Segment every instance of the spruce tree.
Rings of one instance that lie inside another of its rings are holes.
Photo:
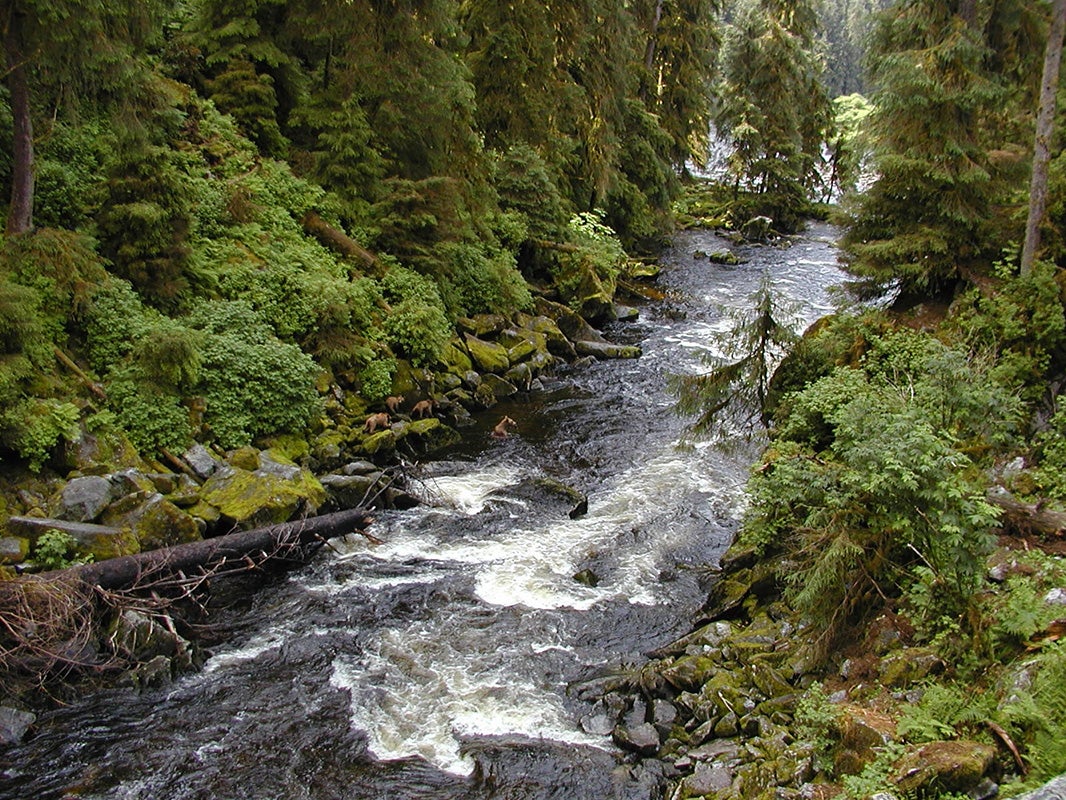
[[[897,285],[906,296],[925,296],[952,287],[959,276],[997,257],[1004,244],[1000,207],[1009,201],[1014,183],[1000,167],[1001,155],[1021,149],[1015,104],[1020,88],[1031,82],[1032,58],[1020,44],[1029,33],[1024,21],[1027,3],[1012,0],[940,2],[907,0],[889,9],[879,20],[871,51],[871,74],[876,86],[871,127],[875,144],[876,182],[853,204],[844,241],[847,268],[872,290]]]
[[[4,0],[0,5],[0,22],[3,26],[6,71],[3,77],[9,91],[14,133],[12,155],[11,196],[5,231],[10,234],[25,233],[33,228],[34,169],[35,125],[100,95],[123,95],[124,103],[132,109],[139,105],[138,93],[130,91],[133,77],[144,63],[139,47],[158,32],[162,2],[83,0]]]
[[[782,2],[778,0],[746,0],[738,10],[727,39],[715,122],[720,132],[728,136],[734,150],[728,165],[737,187],[758,195],[754,213],[773,217],[778,229],[791,229],[798,225],[812,193],[821,181],[822,146],[831,127],[832,107],[821,81],[822,68],[814,49],[816,19],[812,2]]]

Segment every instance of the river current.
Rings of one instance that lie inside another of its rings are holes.
[[[661,259],[663,300],[641,302],[638,321],[611,326],[608,337],[643,348],[640,359],[605,361],[562,369],[529,397],[499,405],[464,433],[464,444],[435,462],[410,467],[411,481],[426,502],[412,510],[380,513],[372,530],[381,543],[353,536],[321,551],[311,564],[274,581],[225,621],[228,634],[199,671],[156,689],[109,689],[40,718],[33,738],[0,754],[0,800],[79,797],[95,800],[405,800],[409,798],[620,799],[659,797],[663,778],[655,761],[635,763],[612,744],[606,714],[578,687],[642,663],[645,653],[685,633],[703,601],[710,571],[736,532],[754,446],[725,448],[705,443],[680,448],[687,421],[674,413],[667,376],[704,370],[702,355],[717,353],[732,322],[728,310],[743,310],[767,271],[777,293],[797,303],[797,330],[833,309],[827,289],[840,281],[832,227],[816,223],[788,247],[748,245],[733,248],[743,263],[724,267],[693,255],[732,247],[710,231],[681,232]],[[574,519],[534,482],[547,477],[588,495],[588,512]],[[503,441],[488,436],[491,425],[505,413],[519,422],[519,432]]]

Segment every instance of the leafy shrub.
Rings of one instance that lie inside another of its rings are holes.
[[[94,560],[92,554],[82,557],[78,557],[78,542],[73,536],[66,532],[53,528],[44,532],[35,542],[32,555],[33,559],[45,570],[65,569],[78,564],[90,563]]]
[[[390,343],[408,355],[416,365],[430,365],[436,361],[452,334],[438,290],[431,280],[411,270],[401,267],[392,267],[381,281],[385,297],[392,306],[384,323],[384,328]]]
[[[165,449],[180,451],[187,447],[192,437],[192,428],[188,412],[177,395],[153,384],[137,365],[116,369],[108,386],[108,398],[110,406],[119,424],[126,432],[130,440],[139,451],[146,453],[156,453]]]
[[[35,369],[39,369],[52,360],[49,336],[41,322],[39,294],[30,288],[0,278],[0,403],[7,406],[17,399],[24,384],[33,376]]]
[[[239,332],[216,334],[206,338],[202,352],[201,377],[198,387],[206,402],[205,421],[221,446],[231,448],[246,444],[254,437],[282,431],[299,431],[305,428],[319,408],[319,400],[314,385],[319,369],[312,359],[297,347],[274,339],[262,341],[249,340]]]
[[[36,154],[35,166],[34,219],[38,226],[79,230],[87,223],[98,199],[104,152],[108,138],[98,122],[84,121],[76,126],[56,121]]]
[[[102,373],[106,373],[111,367],[119,363],[133,350],[134,344],[163,319],[156,311],[146,308],[129,283],[120,279],[112,279],[105,282],[92,293],[82,322],[91,364]]]
[[[392,377],[396,370],[396,364],[395,359],[374,359],[360,372],[359,379],[361,386],[361,395],[370,402],[381,400],[392,393]]]
[[[6,444],[23,458],[28,460],[30,469],[35,472],[39,471],[55,447],[63,440],[74,441],[79,433],[79,409],[71,403],[58,400],[29,398],[17,403],[0,414],[0,434]]]
[[[485,246],[466,243],[448,242],[437,247],[445,262],[446,283],[450,284],[456,297],[454,312],[464,315],[486,312],[501,313],[519,309],[528,309],[532,304],[532,298],[527,285],[517,269],[513,254],[503,250],[487,252]]]
[[[783,547],[791,558],[787,580],[791,600],[826,636],[825,642],[875,607],[877,598],[897,597],[910,583],[905,567],[928,567],[929,592],[936,596],[939,613],[959,620],[980,584],[984,558],[991,548],[998,513],[984,498],[985,479],[975,468],[975,461],[962,447],[983,439],[1013,441],[1019,421],[1019,403],[1010,391],[989,378],[988,366],[968,359],[931,338],[909,333],[875,338],[859,370],[842,367],[781,401],[776,442],[749,484],[751,503],[741,539],[760,548]]]

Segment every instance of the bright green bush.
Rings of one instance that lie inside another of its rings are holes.
[[[62,440],[74,442],[79,434],[79,409],[71,403],[54,399],[28,398],[0,412],[0,434],[5,444],[29,462],[30,469],[35,472],[39,471],[45,462]]]
[[[484,246],[467,243],[447,242],[437,248],[445,263],[446,283],[456,300],[449,304],[453,312],[462,315],[481,313],[506,313],[513,310],[528,309],[532,304],[532,298],[527,285],[517,269],[514,257],[510,252],[503,250],[488,251]]]
[[[159,313],[145,307],[129,283],[120,279],[111,279],[102,284],[92,293],[82,321],[88,352],[92,366],[102,374],[121,362],[133,349],[134,343],[144,336],[163,319]]]
[[[984,559],[992,546],[998,512],[985,499],[986,478],[976,467],[976,459],[986,456],[981,441],[1005,447],[1016,441],[1021,415],[1016,396],[990,378],[990,366],[921,334],[908,332],[872,338],[861,368],[840,367],[803,390],[784,397],[778,410],[776,440],[749,484],[751,505],[740,539],[759,548],[784,548],[791,560],[787,579],[790,601],[830,639],[836,633],[859,620],[885,598],[898,597],[911,585],[908,569],[928,568],[927,591],[936,598],[937,615],[959,622],[982,582]]]
[[[434,283],[429,279],[411,270],[401,267],[392,267],[381,281],[385,297],[391,307],[383,325],[389,342],[404,353],[417,365],[431,365],[436,361],[452,334],[440,295]]]
[[[380,401],[392,393],[392,377],[396,370],[396,363],[394,359],[385,358],[373,360],[362,369],[359,376],[362,397],[370,402]]]
[[[157,453],[165,449],[181,452],[192,442],[192,428],[188,409],[183,406],[179,396],[153,384],[136,365],[119,367],[113,374],[107,386],[109,405],[118,423],[138,450],[144,453]]]
[[[319,401],[313,385],[319,369],[312,359],[295,346],[278,340],[262,317],[248,303],[231,301],[207,301],[197,305],[183,320],[188,327],[204,335],[200,353],[199,379],[195,390],[206,399],[205,423],[222,446],[235,447],[246,444],[254,437],[277,432],[302,430],[318,410]]]
[[[53,570],[64,569],[80,564],[89,563],[93,561],[92,553],[85,557],[78,557],[78,542],[71,534],[53,528],[48,530],[40,536],[34,544],[32,555],[34,561],[45,570]]]

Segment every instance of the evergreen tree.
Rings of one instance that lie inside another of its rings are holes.
[[[950,286],[960,273],[996,256],[1007,241],[996,233],[998,205],[1007,201],[1014,182],[1007,182],[998,157],[1019,149],[1014,100],[1031,77],[1031,55],[1018,45],[1028,34],[1027,26],[1018,22],[1028,4],[1021,2],[932,2],[928,0],[908,0],[893,7],[878,22],[870,66],[877,86],[872,124],[878,178],[872,187],[857,199],[844,240],[848,269],[866,282],[882,287],[897,282],[904,292],[932,293]]]
[[[720,0],[647,0],[634,4],[646,40],[641,95],[650,112],[655,114],[672,141],[669,153],[674,164],[683,170],[689,162],[702,163],[706,157],[710,127],[710,105],[720,40],[717,15],[722,5]]]
[[[730,138],[733,150],[729,166],[737,187],[758,194],[756,213],[772,217],[779,228],[795,228],[813,191],[820,183],[821,152],[831,124],[833,110],[821,82],[821,65],[814,51],[815,24],[814,5],[809,1],[789,3],[775,0],[746,0],[739,9],[726,43],[719,103],[714,119],[719,130]]]
[[[6,70],[4,80],[9,90],[13,127],[11,193],[6,229],[9,234],[25,233],[33,228],[34,168],[35,121],[48,120],[103,90],[122,97],[131,110],[142,104],[143,94],[132,91],[131,74],[136,73],[144,62],[138,57],[137,48],[157,33],[162,2],[83,0],[4,0],[0,5],[0,20],[3,26]]]

